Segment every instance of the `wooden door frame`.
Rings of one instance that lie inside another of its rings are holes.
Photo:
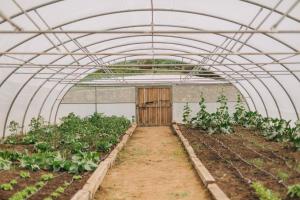
[[[138,89],[142,89],[146,88],[144,89],[151,88],[169,88],[170,90],[170,98],[171,110],[170,108],[171,112],[170,117],[171,117],[171,121],[170,126],[173,120],[173,85],[152,85],[154,86],[148,85],[142,85],[140,86],[136,86],[135,89],[135,108],[136,122],[138,126],[139,124],[138,125],[139,119],[139,117],[138,119],[139,115],[138,110],[137,104],[138,106]]]

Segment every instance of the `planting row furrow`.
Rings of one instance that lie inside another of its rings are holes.
[[[278,189],[276,190],[282,190],[284,187],[286,192],[286,185],[285,185],[281,182],[272,174],[255,166],[247,161],[238,154],[233,151],[225,145],[220,144],[218,141],[214,140],[211,136],[207,135],[200,135],[202,136],[200,139],[199,135],[192,133],[193,136],[199,139],[199,141],[220,157],[229,164],[230,167],[235,170],[237,175],[248,185],[249,189],[251,188],[251,184],[255,181],[261,181],[267,185],[272,185]]]

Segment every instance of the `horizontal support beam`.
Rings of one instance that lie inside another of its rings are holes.
[[[149,31],[123,31],[101,30],[23,30],[19,31],[5,30],[0,30],[0,34],[55,34],[67,34],[65,33],[72,34],[83,34],[87,33],[96,34],[152,34],[205,34],[210,34],[208,33],[214,34],[221,33],[226,34],[241,33],[256,34],[254,33],[277,34],[288,34],[286,33],[299,34],[300,30],[279,30],[273,29],[275,30],[197,30],[187,31],[177,30],[153,31],[149,30]]]
[[[291,65],[300,64],[300,60],[299,62],[282,62],[278,61],[280,62],[268,62],[248,63],[227,63],[219,64],[221,63],[207,64],[201,64],[203,63],[195,64],[191,64],[185,63],[181,64],[177,63],[171,64],[114,64],[110,65],[106,64],[100,66],[104,66],[112,68],[141,67],[174,67],[178,66],[181,67],[190,66],[194,67],[199,66],[229,66],[234,65],[232,66],[239,65],[276,65],[287,65],[285,64]],[[72,65],[66,64],[57,64],[37,63],[1,63],[0,61],[0,68],[15,68],[29,66],[31,66],[26,68],[58,68],[67,66],[69,70],[70,69],[81,69],[81,67],[84,67],[84,69],[89,69],[88,67],[99,67],[99,65],[93,64],[86,64],[88,65],[80,64],[70,64]]]
[[[221,74],[211,73],[213,72],[203,73],[197,73],[197,71],[191,71],[193,70],[187,71],[182,71],[182,73],[179,69],[178,71],[173,70],[171,71],[155,71],[151,73],[152,72],[146,72],[138,73],[140,72],[135,73],[129,72],[128,73],[124,72],[120,73],[121,72],[114,72],[94,73],[88,73],[91,75],[104,75],[102,76],[113,75],[121,76],[126,75],[124,76],[131,75],[183,75],[183,72],[187,73],[190,72],[195,72],[195,73],[191,75],[198,76],[218,76]],[[261,72],[259,73],[255,73],[255,76],[258,77],[261,75],[268,75],[271,77],[271,75],[287,75],[291,75],[291,73],[289,72],[273,72],[272,71],[270,76],[269,74],[267,74],[271,72]],[[81,73],[67,73],[62,72],[58,73],[45,72],[41,72],[37,75],[54,75],[52,74],[59,75],[85,75]],[[237,76],[250,75],[254,73],[250,72],[236,72],[232,71],[228,73],[221,75],[232,75]],[[13,74],[36,74],[33,72],[17,72]],[[300,70],[297,70],[297,72],[300,72]]]
[[[204,52],[199,53],[195,52],[185,53],[137,53],[128,53],[108,52],[72,52],[74,53],[68,52],[25,52],[23,51],[15,52],[3,51],[5,52],[0,52],[0,56],[3,55],[45,55],[49,56],[64,55],[100,55],[111,56],[115,55],[130,56],[151,56],[155,55],[172,56],[180,56],[193,55],[200,56],[211,55],[209,56],[216,55],[222,55],[226,56],[231,55],[283,55],[299,55],[300,51],[290,52],[238,52],[222,53],[214,52],[210,53]]]

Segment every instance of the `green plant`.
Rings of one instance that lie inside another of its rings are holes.
[[[13,190],[13,186],[17,184],[18,183],[16,179],[12,179],[9,183],[4,183],[0,185],[0,189],[7,191],[9,190]]]
[[[192,112],[191,108],[190,108],[188,103],[186,103],[183,110],[183,117],[182,115],[183,119],[183,122],[184,124],[189,126],[191,122],[191,112]]]
[[[206,110],[205,100],[203,96],[203,93],[201,93],[201,97],[199,103],[200,110],[197,112],[196,116],[193,121],[195,125],[195,127],[199,128],[203,130],[207,130],[209,128],[210,124],[210,115]]]
[[[20,175],[21,178],[25,179],[30,177],[30,173],[29,172],[21,171],[19,175]]]
[[[225,95],[222,92],[221,94],[218,98],[217,102],[219,103],[219,107],[218,107],[216,112],[211,114],[210,121],[210,125],[208,130],[210,134],[217,133],[222,133],[229,134],[234,131],[233,130],[232,124],[233,126],[232,120],[229,114],[227,103],[227,99]]]
[[[12,185],[16,185],[18,183],[16,179],[12,179],[9,183]]]
[[[0,158],[0,170],[9,170],[11,167],[12,162],[6,159],[3,159],[1,156]]]
[[[60,193],[56,192],[52,192],[51,194],[51,198],[52,197],[56,198],[60,196]]]
[[[242,99],[240,94],[238,94],[237,98],[237,102],[235,106],[235,112],[233,114],[233,118],[235,123],[239,125],[244,125],[247,119],[246,118],[246,107],[245,109],[243,102],[242,104]]]
[[[10,121],[9,125],[8,126],[9,130],[13,135],[17,135],[20,127],[19,123],[15,121]]]
[[[39,189],[35,186],[27,186],[27,187],[20,191],[16,193],[8,199],[11,200],[24,200],[26,199],[31,195],[37,192],[38,190]]]
[[[96,145],[98,147],[96,148],[100,150],[98,151],[104,152],[108,152],[112,146],[112,143],[104,139],[99,141],[98,141]]]
[[[48,181],[53,179],[54,178],[53,174],[49,173],[47,174],[43,174],[40,179],[42,181]]]
[[[262,168],[264,164],[264,160],[260,158],[256,158],[249,160],[249,162],[260,168]]]
[[[72,178],[75,180],[79,180],[82,179],[82,176],[78,175],[74,175]]]
[[[33,132],[40,130],[45,124],[45,122],[42,116],[38,116],[37,118],[32,118],[30,124],[29,123],[30,131]]]
[[[288,191],[287,195],[292,198],[300,198],[300,184],[296,184],[294,185],[288,186]]]
[[[5,184],[1,184],[0,187],[1,189],[6,191],[11,190],[13,190],[13,185],[10,183],[3,183]]]
[[[277,172],[277,176],[280,180],[284,181],[287,181],[289,177],[289,174],[283,171],[279,171]]]
[[[264,186],[264,185],[258,182],[253,182],[251,185],[251,186],[255,191],[256,194],[260,200],[281,200],[280,197],[269,189],[265,187]]]
[[[5,151],[0,151],[0,156],[1,158],[14,162],[12,161],[16,161],[22,157],[23,155],[22,153],[11,151],[3,150]]]
[[[298,120],[295,122],[295,126],[294,128],[289,130],[289,140],[293,145],[296,150],[300,150],[300,120]]]

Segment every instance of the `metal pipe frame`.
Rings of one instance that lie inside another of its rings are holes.
[[[132,37],[134,36],[129,36]],[[176,36],[171,36],[174,37]],[[255,108],[255,103],[254,106]],[[212,45],[212,44],[211,43],[211,45]],[[262,102],[263,102],[263,101],[262,100]]]
[[[36,55],[40,56],[44,55],[48,56],[65,55],[88,55],[86,56],[95,55],[102,55],[111,56],[115,55],[128,56],[138,56],[151,55],[149,56],[155,55],[176,56],[197,55],[195,56],[214,55],[224,55],[222,56],[235,55],[239,56],[242,55],[292,55],[300,55],[300,51],[296,51],[298,52],[242,52],[222,53],[207,53],[203,52],[199,53],[195,52],[187,53],[124,53],[116,52],[118,53],[110,52],[85,52],[73,52],[75,53],[67,52],[0,52],[0,55]]]
[[[98,30],[46,30],[22,30],[18,31],[4,30],[0,30],[0,34],[84,34],[88,33],[99,34],[118,34],[116,35],[123,34],[176,34],[228,34],[236,33],[257,34],[299,34],[300,30],[247,30],[243,31],[233,30],[215,30],[183,31],[178,30],[176,31],[124,31],[120,31]]]
[[[268,117],[268,112],[265,104],[264,103],[263,99],[261,99],[262,103],[265,109],[267,115]],[[250,96],[248,92],[243,86],[244,85],[240,85],[245,91],[248,95],[252,101],[253,101],[251,96]],[[257,91],[255,87],[254,89],[257,93],[258,92],[258,96],[261,98],[261,96],[258,91]],[[256,106],[253,102],[253,104],[256,110]],[[57,97],[57,100],[58,98],[60,95],[60,93]],[[52,109],[50,113],[51,114],[53,109]],[[251,86],[251,82],[249,82],[250,84]],[[55,120],[56,122],[56,118],[55,116]],[[61,101],[63,98],[62,96]],[[49,120],[51,117],[50,115]],[[109,62],[111,62],[110,60]],[[66,86],[67,88],[67,85]],[[56,114],[55,115],[56,117]]]
[[[276,102],[276,100],[273,101]],[[268,89],[267,86],[266,88]]]

